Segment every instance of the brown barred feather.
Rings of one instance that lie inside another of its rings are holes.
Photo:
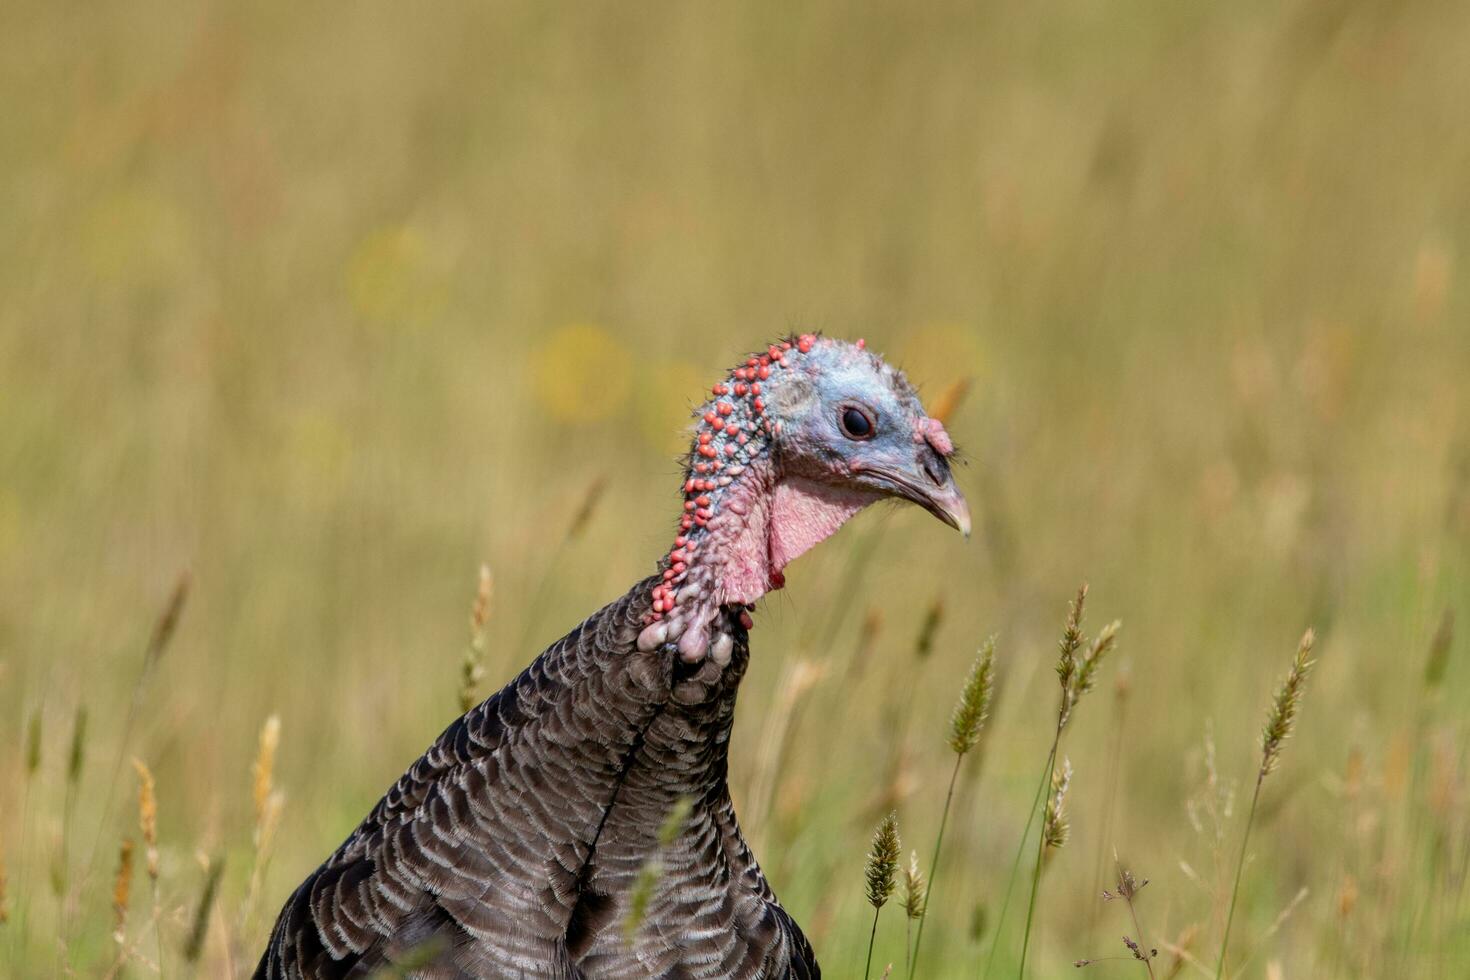
[[[821,974],[806,938],[774,896],[740,832],[726,783],[728,744],[738,686],[749,659],[748,637],[736,608],[723,610],[724,630],[736,638],[733,656],[724,668],[710,658],[685,666],[672,646],[640,653],[635,641],[649,611],[651,578],[597,613],[543,653],[509,685],[450,725],[338,849],[286,902],[255,974],[256,980],[317,980],[367,977],[385,968],[428,980],[456,978],[816,978]],[[641,924],[630,940],[623,928],[638,871],[657,853],[663,869]],[[682,833],[661,849],[657,830],[672,807],[685,796],[695,803]]]

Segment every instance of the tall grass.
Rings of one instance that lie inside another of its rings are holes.
[[[916,972],[925,923],[922,909],[926,906],[938,873],[940,856],[956,785],[966,756],[978,743],[981,729],[988,717],[994,690],[994,663],[996,638],[992,636],[986,640],[968,674],[951,717],[948,743],[955,756],[948,783],[928,872],[927,889],[917,901],[920,914],[908,916],[919,920],[918,933],[913,942],[913,949],[906,954],[909,973]]]
[[[1054,732],[1042,779],[1037,792],[1039,800],[1049,784],[1054,790],[1042,809],[1042,831],[1039,835],[1035,860],[1033,864],[1018,976],[1024,977],[1042,871],[1048,847],[1059,847],[1065,838],[1060,809],[1070,775],[1060,779],[1056,766],[1061,737],[1082,697],[1094,688],[1098,668],[1113,648],[1120,624],[1116,621],[1105,626],[1088,645],[1081,628],[1088,586],[1084,583],[1078,590],[1058,644],[1059,653],[1055,668],[1061,690]]]
[[[963,682],[950,720],[947,742],[954,759],[942,804],[927,877],[920,869],[916,852],[902,869],[896,813],[885,817],[874,834],[865,869],[865,897],[870,908],[864,973],[871,977],[882,910],[898,891],[905,919],[903,958],[905,976],[921,975],[921,943],[933,908],[934,884],[943,877],[957,891],[965,875],[964,862],[943,862],[945,835],[965,758],[976,748],[993,710],[996,666],[994,637],[985,641]],[[189,929],[173,947],[164,939],[166,911],[159,899],[162,876],[156,783],[149,765],[132,760],[138,780],[137,831],[141,849],[128,834],[122,837],[113,881],[110,932],[114,949],[106,974],[118,975],[127,970],[167,974],[173,958],[189,973],[204,954],[223,876],[223,858],[201,858],[205,876]],[[1115,647],[1120,624],[1111,622],[1089,640],[1083,630],[1087,590],[1084,585],[1071,604],[1054,667],[1061,691],[1045,771],[1047,777],[1028,816],[1040,826],[1017,972],[1025,971],[1042,872],[1072,835],[1067,800],[1075,778],[1071,761],[1061,754],[1062,736],[1076,718],[1076,708],[1096,683],[1101,665]],[[271,715],[260,729],[249,781],[253,820],[248,884],[232,926],[225,922],[219,942],[229,973],[252,958],[252,943],[241,939],[259,935],[264,926],[257,915],[285,799],[275,779],[282,745],[280,718]],[[1288,674],[1273,696],[1261,737],[1260,756],[1229,893],[1215,976],[1225,976],[1241,882],[1266,779],[1278,769],[1286,742],[1295,734],[1306,682],[1314,667],[1315,635],[1309,630],[1302,638]],[[1188,950],[1197,933],[1187,928],[1174,943],[1150,942],[1140,921],[1134,899],[1144,886],[1118,861],[1116,886],[1102,893],[1105,900],[1122,899],[1128,908],[1131,932],[1122,939],[1129,956],[1153,979],[1159,944],[1174,954],[1167,976],[1174,976],[1187,964],[1200,965]],[[86,712],[77,712],[66,762],[61,827],[82,791],[88,733]],[[629,936],[640,927],[661,873],[657,856],[640,872],[624,929]],[[150,887],[150,914],[143,928],[130,924],[134,870],[140,856]],[[1429,677],[1442,681],[1450,632],[1442,624],[1431,643]],[[683,828],[693,802],[681,799],[659,830],[658,840],[666,846]],[[1257,938],[1258,944],[1274,939],[1308,894],[1304,887]],[[993,964],[1006,911],[1003,903],[985,966]],[[471,627],[483,625],[486,589],[482,585]],[[789,765],[784,751],[767,757],[766,765],[781,771]],[[794,698],[805,698],[810,685],[788,684]],[[26,766],[40,759],[40,749],[26,746]],[[143,952],[147,931],[153,931],[151,955]],[[1208,739],[1206,768],[1215,779]],[[1079,966],[1100,961],[1096,957],[1076,961]],[[1216,821],[1229,816],[1228,803]]]
[[[0,817],[11,905],[0,975],[101,975],[114,961],[109,885],[122,836],[136,840],[132,936],[145,951],[142,841],[122,783],[105,807],[115,760],[144,759],[156,777],[164,965],[169,976],[243,976],[279,904],[451,719],[460,689],[474,571],[487,560],[497,575],[476,697],[495,691],[547,644],[648,572],[670,536],[689,405],[735,356],[794,325],[865,338],[905,369],[961,448],[977,532],[968,545],[911,507],[868,513],[800,561],[759,609],[729,752],[732,798],[774,889],[833,973],[867,944],[871,912],[852,873],[879,816],[896,807],[927,871],[955,754],[935,736],[984,635],[1003,636],[992,718],[957,778],[915,972],[931,980],[1014,976],[1054,718],[1050,608],[1055,591],[1088,576],[1095,598],[1128,622],[1132,685],[1116,778],[1112,712],[1082,708],[1064,736],[1072,840],[1048,858],[1026,961],[1031,977],[1068,973],[1116,853],[1152,877],[1141,914],[1159,932],[1159,973],[1214,974],[1244,821],[1262,681],[1305,619],[1331,629],[1334,668],[1317,674],[1288,762],[1262,789],[1231,934],[1228,973],[1366,977],[1470,975],[1464,629],[1444,649],[1432,688],[1420,668],[1446,608],[1464,625],[1470,588],[1470,356],[1465,344],[1470,221],[1461,205],[1470,128],[1455,124],[1470,77],[1470,5],[1446,3],[1129,4],[1007,4],[597,5],[560,17],[535,4],[370,5],[346,20],[305,5],[74,5],[13,0],[0,36],[0,675]],[[248,932],[240,926],[255,864],[250,770],[263,718],[283,721],[275,784],[290,788]],[[1198,734],[1210,721],[1219,741],[1221,864],[1182,806],[1204,777]],[[147,643],[184,567],[191,592],[126,738],[122,734]],[[763,745],[794,660],[827,672],[795,703],[780,744]],[[886,912],[873,955],[901,975],[907,928]],[[68,805],[68,744],[79,704],[88,710],[86,757]],[[939,594],[945,620],[922,664],[909,648]],[[1268,923],[1305,886],[1311,895],[1269,940]],[[909,703],[913,722],[897,732],[880,723]],[[1102,787],[1117,778],[1110,829]]]
[[[1315,642],[1314,632],[1309,629],[1302,637],[1290,671],[1274,696],[1261,737],[1261,757],[1248,810],[1238,859],[1236,865],[1220,952],[1215,972],[1216,980],[1224,976],[1231,930],[1249,843],[1265,779],[1278,767],[1285,741],[1292,735],[1308,675],[1315,663],[1311,656]]]

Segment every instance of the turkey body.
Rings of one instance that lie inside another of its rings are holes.
[[[334,854],[296,889],[281,912],[255,976],[259,980],[369,977],[383,969],[422,978],[801,978],[821,976],[810,946],[793,920],[778,903],[741,835],[727,787],[727,752],[737,690],[750,654],[740,606],[721,609],[721,629],[734,638],[733,652],[723,666],[713,656],[685,665],[670,644],[644,653],[635,643],[649,611],[650,578],[595,614],[543,653],[507,687],[453,723],[395,785]],[[656,855],[662,869],[639,929],[626,933],[631,893],[641,868]],[[657,831],[679,799],[692,801],[690,816],[673,842],[661,848]]]

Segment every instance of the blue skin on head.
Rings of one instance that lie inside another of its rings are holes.
[[[858,345],[805,334],[769,347],[765,353],[751,356],[712,389],[713,399],[702,406],[685,475],[683,512],[673,548],[664,557],[639,645],[646,650],[677,639],[681,655],[690,660],[701,658],[714,608],[725,603],[747,604],[783,582],[782,570],[787,563],[823,539],[864,506],[888,497],[911,501],[967,535],[971,527],[967,504],[955,485],[947,460],[954,450],[941,422],[928,417],[904,375]]]
[[[954,483],[947,460],[954,450],[941,424],[927,416],[916,394],[901,373],[864,349],[844,342],[820,339],[808,354],[797,359],[770,392],[771,412],[781,423],[773,448],[782,473],[870,494],[876,499],[894,496],[917,504],[968,535],[970,515]]]

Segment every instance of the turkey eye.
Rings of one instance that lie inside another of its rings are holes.
[[[842,409],[840,416],[840,422],[843,433],[850,439],[868,439],[873,433],[873,423],[869,416],[862,410],[854,406],[848,406]]]

